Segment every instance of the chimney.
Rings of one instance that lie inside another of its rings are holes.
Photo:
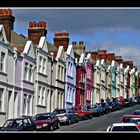
[[[29,23],[28,32],[28,37],[34,44],[38,44],[41,37],[41,36],[45,36],[45,38],[47,33],[46,26],[46,22],[42,21],[41,21],[37,23],[35,22],[31,22]]]
[[[12,16],[12,10],[10,9],[0,9],[0,24],[3,24],[6,35],[8,41],[11,42],[11,30],[14,30],[14,25],[15,17]]]
[[[67,50],[69,43],[69,33],[67,32],[59,32],[54,34],[54,40],[53,38],[54,42],[54,46],[59,47],[59,46],[63,46],[64,47],[64,51],[68,51]]]

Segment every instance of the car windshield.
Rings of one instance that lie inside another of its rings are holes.
[[[92,108],[97,108],[97,105],[92,105],[91,109]]]
[[[137,127],[135,126],[117,126],[113,127],[112,131],[139,131]]]
[[[140,124],[140,118],[131,118],[130,121],[130,123]]]
[[[136,115],[140,115],[140,110],[139,112],[137,111],[132,114]]]
[[[50,114],[46,114],[42,115],[37,115],[35,118],[35,120],[46,120],[51,119],[51,118]]]
[[[131,123],[140,124],[140,118],[127,118],[127,117],[123,119],[123,123]]]
[[[64,109],[60,110],[55,110],[54,113],[57,114],[62,114],[66,113],[66,110]]]
[[[82,110],[87,111],[87,110],[86,106],[85,108],[82,108]]]
[[[4,125],[3,127],[6,128],[14,128],[22,126],[23,122],[22,120],[7,120]]]

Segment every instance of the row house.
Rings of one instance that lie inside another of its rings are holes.
[[[130,92],[129,97],[134,97],[136,93],[136,69],[134,67],[132,70],[131,68],[130,75]]]
[[[54,96],[55,96],[53,101],[54,105],[54,106],[53,110],[57,108],[59,109],[64,108],[64,96],[65,98],[64,93],[65,95],[64,90],[65,80],[65,76],[66,66],[65,68],[66,59],[65,55],[64,48],[63,46],[59,46],[58,50],[56,51],[57,50],[52,50],[52,45],[50,48],[50,52],[52,55],[53,59],[52,70],[53,68],[52,79],[52,86],[54,86]]]
[[[123,81],[123,61],[121,56],[115,56],[115,60],[117,64],[116,75],[116,97],[123,96],[123,88],[124,90]]]
[[[25,39],[24,38],[13,31],[14,27],[14,23],[15,19],[9,11],[11,10],[7,10],[7,14],[5,14],[1,13],[0,18],[1,29],[1,33],[2,41],[6,43],[7,45],[7,52],[2,51],[1,60],[3,61],[3,65],[1,62],[1,67],[3,70],[3,77],[4,75],[7,77],[6,80],[5,89],[4,87],[1,91],[2,95],[3,102],[2,100],[2,110],[6,113],[2,113],[5,114],[4,120],[10,118],[22,116],[26,115],[31,116],[33,115],[33,109],[32,111],[33,106],[34,90],[34,78],[35,60],[32,42]],[[2,117],[1,121],[4,122]],[[5,30],[6,32],[3,31]]]
[[[76,66],[76,100],[75,102],[76,106],[81,105],[85,105],[86,103],[86,73],[85,58],[85,50],[84,50],[85,48],[82,41],[79,42],[79,45],[77,42],[73,41],[72,43],[73,47],[75,60]]]
[[[111,97],[111,83],[112,77],[111,73],[112,75],[111,70],[111,65],[108,65],[106,75],[106,87],[107,91],[106,89],[107,94],[106,92],[108,98],[111,99],[112,95]]]
[[[0,24],[0,124],[2,124],[5,120],[7,114],[6,113],[7,109],[6,111],[7,107],[7,101],[6,103],[8,92],[7,94],[8,88],[8,71],[9,73],[8,68],[8,51],[9,53],[8,48],[9,47],[8,43],[4,29],[4,26]],[[12,88],[11,91],[13,91],[13,86],[10,88]],[[13,82],[12,85],[14,85]]]
[[[63,56],[65,60],[62,61],[65,61],[65,68],[64,66],[63,71],[65,71],[65,77],[64,82],[65,80],[64,87],[65,94],[64,97],[64,106],[65,108],[69,108],[75,106],[76,87],[76,67],[74,55],[74,51],[72,45],[69,45],[69,33],[67,32],[57,32],[59,33],[55,33],[54,37],[53,41],[54,39],[54,46],[59,47],[59,46],[63,46],[63,50],[64,49],[62,53],[63,53]]]
[[[92,61],[93,63],[93,61],[90,53],[88,53],[85,59],[86,67],[86,86],[87,84],[86,89],[86,105],[91,104],[92,104],[92,100],[93,96],[92,98],[94,90],[93,87],[93,83],[94,81],[93,80],[94,76],[93,78],[94,69]]]
[[[53,106],[53,101],[52,103],[53,97],[53,91],[51,88],[51,77],[52,73],[51,69],[52,61],[52,57],[48,50],[48,45],[46,39],[47,30],[46,29],[46,23],[42,21],[41,23],[41,21],[37,23],[35,22],[29,22],[28,35],[29,40],[33,40],[32,41],[34,45],[34,49],[36,62],[35,79],[35,110],[34,112],[35,114],[43,112],[49,112],[52,110]]]
[[[114,59],[111,64],[111,73],[112,77],[111,86],[111,95],[112,97],[116,97],[116,63]]]
[[[101,70],[100,60],[97,60],[95,65],[94,68],[94,92],[93,99],[93,103],[99,103],[101,98],[100,97],[100,87],[101,75],[100,68]]]
[[[74,53],[72,45],[69,45],[66,53],[66,69],[65,84],[65,108],[69,108],[75,106],[76,89],[76,66],[74,57]]]
[[[131,69],[133,69],[133,61],[125,61],[123,62],[124,68],[124,98],[126,98],[130,97],[130,78],[131,80],[130,73]]]
[[[139,92],[140,94],[140,72],[137,68],[136,75],[136,94],[134,95],[139,96],[140,96]]]
[[[106,80],[106,72],[105,61],[106,60],[102,59],[100,61],[100,67],[101,65],[100,70],[101,74],[101,78],[100,81],[101,79],[100,84],[100,100],[103,99],[105,100],[107,98],[106,93],[106,82],[105,84]]]
[[[77,67],[76,66],[77,72],[76,74],[77,78],[76,76],[77,84],[76,82],[77,87],[76,96],[76,98],[77,96],[76,101],[77,106],[78,104],[82,105],[86,105],[86,98],[87,100],[86,96],[87,98],[86,92],[87,94],[86,76],[86,72],[85,57],[85,53],[82,53],[80,56]]]

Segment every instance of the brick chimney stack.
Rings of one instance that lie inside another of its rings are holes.
[[[16,17],[12,16],[12,10],[10,9],[0,9],[0,24],[3,24],[6,35],[8,41],[11,42],[11,30],[14,30],[14,24],[15,18]]]
[[[54,34],[54,40],[53,38],[54,42],[54,46],[59,47],[59,46],[63,46],[64,47],[64,51],[68,51],[67,50],[69,43],[69,33],[67,32],[59,32]]]
[[[46,26],[46,22],[42,21],[41,21],[37,23],[35,22],[29,22],[28,33],[28,37],[34,44],[38,44],[41,37],[41,36],[45,36],[46,38],[47,31]]]

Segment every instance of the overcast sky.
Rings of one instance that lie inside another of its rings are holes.
[[[70,41],[76,41],[78,42],[82,40],[86,43],[86,50],[91,50],[95,51],[99,49],[105,49],[109,52],[113,52],[117,55],[122,55],[125,60],[134,60],[135,64],[140,68],[140,9],[125,9],[106,9],[108,8],[102,9],[92,8],[88,9],[88,8],[84,9],[80,8],[81,9],[61,9],[63,8],[55,9],[50,9],[13,9],[13,14],[16,18],[15,23],[15,31],[23,34],[27,37],[27,30],[29,21],[45,21],[47,24],[48,33],[47,36],[47,40],[51,43],[53,43],[53,36],[55,32],[66,31],[70,33]]]

